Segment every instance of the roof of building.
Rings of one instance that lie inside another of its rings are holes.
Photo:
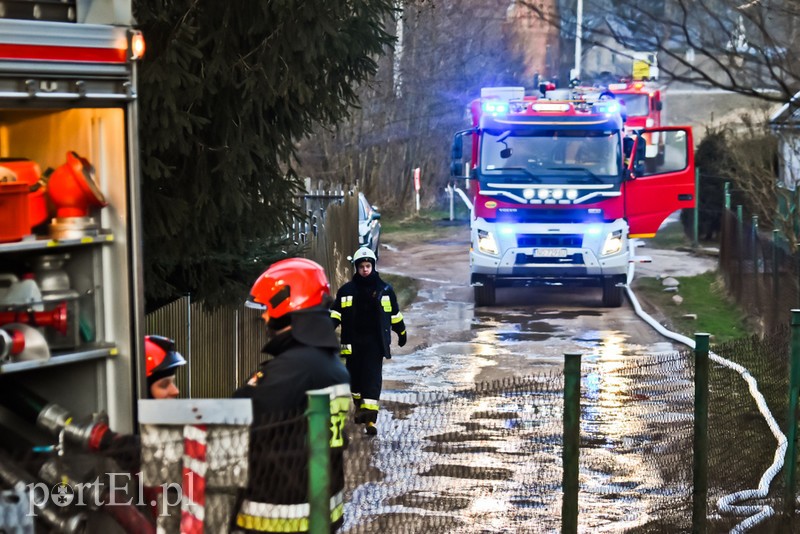
[[[786,103],[775,112],[770,118],[770,124],[775,126],[782,125],[797,127],[800,123],[800,92],[798,92]]]

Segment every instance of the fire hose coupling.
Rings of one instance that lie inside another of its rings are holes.
[[[55,403],[49,403],[39,413],[36,419],[36,424],[41,428],[48,431],[53,435],[57,435],[68,425],[72,418],[70,413],[66,409]]]
[[[0,360],[4,361],[8,359],[12,356],[21,353],[25,346],[25,340],[24,335],[21,331],[14,329],[6,329],[0,328]]]
[[[71,419],[67,421],[63,429],[65,441],[77,445],[84,450],[93,451],[98,451],[104,448],[110,440],[114,433],[109,430],[107,414],[101,413],[93,416],[88,420],[84,422],[75,422]]]

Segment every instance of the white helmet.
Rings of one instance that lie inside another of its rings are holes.
[[[377,260],[376,256],[372,250],[368,247],[360,247],[354,254],[352,258],[352,262],[355,267],[360,261],[367,260],[371,262],[374,268]]]

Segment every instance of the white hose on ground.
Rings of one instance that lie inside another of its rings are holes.
[[[473,205],[469,198],[463,190],[457,187],[453,187],[454,191],[459,194],[459,195],[464,203],[470,211],[472,210],[473,206]]]
[[[733,528],[730,533],[743,533],[775,514],[773,508],[768,505],[740,505],[734,504],[744,500],[763,498],[767,496],[771,482],[782,469],[787,445],[787,440],[770,411],[764,397],[758,389],[758,383],[743,366],[710,352],[709,357],[712,361],[736,371],[747,383],[749,390],[778,444],[772,463],[762,476],[757,489],[744,490],[721,497],[717,502],[720,513],[740,516],[747,515],[748,517]],[[694,349],[696,344],[694,340],[665,328],[642,309],[630,286],[634,276],[636,246],[631,239],[629,245],[631,260],[629,264],[625,289],[637,315],[665,337],[673,339]]]

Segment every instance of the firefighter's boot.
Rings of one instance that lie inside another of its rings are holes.
[[[367,421],[367,415],[366,411],[363,407],[364,402],[362,398],[360,393],[353,393],[352,396],[355,407],[354,420],[355,424],[365,424]]]
[[[364,426],[364,431],[367,436],[373,436],[377,435],[378,431],[376,426],[374,422],[369,422]]]

